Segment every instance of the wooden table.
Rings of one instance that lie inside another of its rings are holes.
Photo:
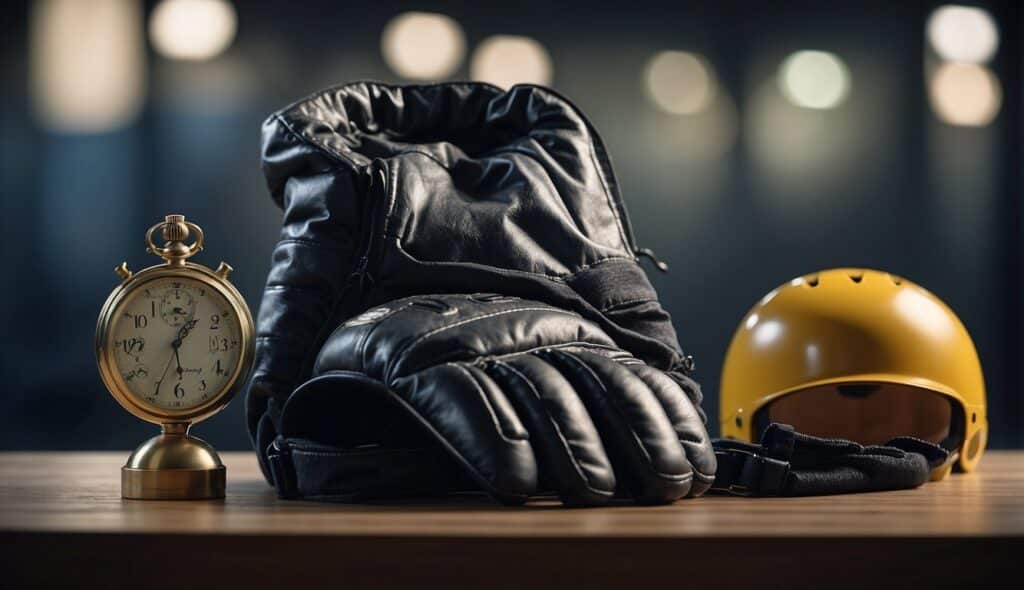
[[[332,588],[387,587],[557,588],[627,588],[671,584],[671,588],[876,587],[974,587],[990,580],[1014,580],[1024,553],[1024,452],[989,452],[975,474],[959,475],[909,491],[796,499],[700,498],[668,506],[565,509],[549,502],[508,509],[478,498],[408,504],[336,505],[278,500],[261,477],[251,453],[226,453],[228,496],[224,501],[164,502],[122,500],[119,496],[119,468],[128,453],[0,453],[0,588],[91,586],[107,587]]]

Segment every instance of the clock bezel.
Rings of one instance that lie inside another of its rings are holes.
[[[143,420],[155,424],[192,423],[208,418],[228,405],[238,390],[244,377],[248,376],[253,361],[255,340],[253,319],[244,298],[232,284],[207,267],[189,261],[179,265],[161,264],[144,269],[124,280],[110,295],[101,310],[96,330],[95,345],[98,366],[104,384],[115,399],[126,411]],[[240,325],[239,330],[241,352],[236,367],[221,389],[200,405],[178,410],[159,407],[148,403],[136,396],[126,384],[116,364],[112,333],[116,310],[132,294],[147,283],[164,278],[177,278],[191,280],[201,283],[222,295],[230,306]]]

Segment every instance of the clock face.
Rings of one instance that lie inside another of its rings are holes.
[[[241,323],[230,303],[219,291],[200,281],[184,277],[164,277],[145,282],[132,290],[117,307],[112,320],[109,343],[112,358],[124,384],[132,395],[145,404],[172,411],[188,410],[207,403],[230,388],[231,380],[242,357]]]

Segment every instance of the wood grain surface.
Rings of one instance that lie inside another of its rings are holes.
[[[707,497],[660,507],[619,506],[597,509],[565,509],[552,502],[535,502],[522,507],[502,507],[480,497],[365,505],[340,505],[279,500],[262,479],[252,453],[224,453],[228,474],[228,497],[222,501],[164,502],[122,500],[119,495],[119,469],[128,453],[0,453],[0,587],[66,584],[131,587],[181,587],[161,563],[187,568],[190,586],[250,583],[283,587],[310,576],[335,576],[357,586],[478,587],[615,586],[680,579],[716,582],[715,587],[756,584],[760,586],[853,587],[872,579],[871,587],[974,584],[1013,569],[1024,544],[1024,452],[988,452],[976,473],[953,476],[915,490],[799,499]]]

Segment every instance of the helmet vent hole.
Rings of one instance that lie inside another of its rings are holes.
[[[971,422],[974,423],[976,423],[977,419],[976,413],[974,413],[972,412],[971,418]]]
[[[819,276],[815,274],[810,276],[806,278],[806,282],[811,288],[818,286],[819,282]]]
[[[889,274],[891,275],[888,275],[890,279],[893,283],[894,284],[898,286],[902,284],[903,280],[899,277],[894,275]]]
[[[854,283],[860,283],[863,279],[863,274],[861,273],[853,273],[855,274],[850,274],[849,277]]]
[[[735,419],[735,423],[738,428],[742,428],[743,422],[742,417],[738,416]]]

